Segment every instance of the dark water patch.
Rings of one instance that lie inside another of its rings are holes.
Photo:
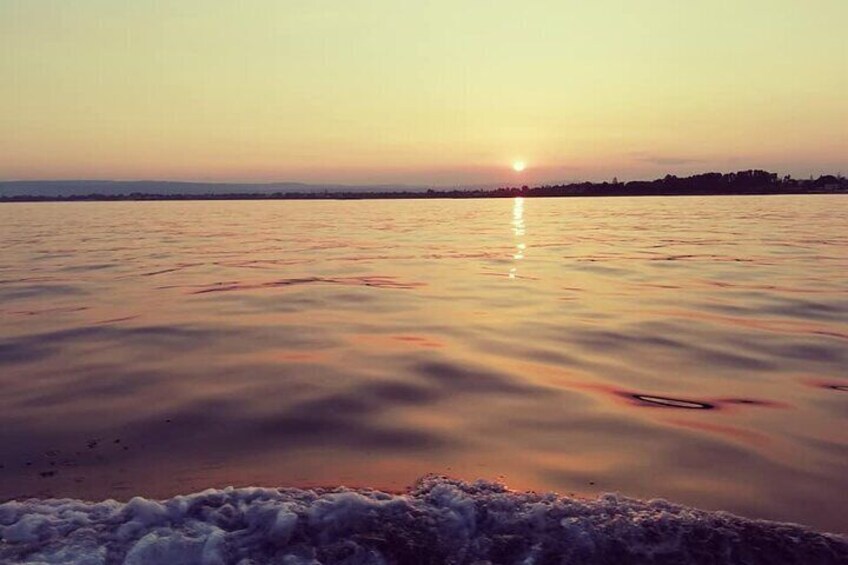
[[[717,404],[726,405],[734,405],[749,406],[769,408],[787,408],[790,406],[788,403],[769,400],[748,398],[723,398],[715,401]]]
[[[602,351],[618,350],[631,347],[659,347],[673,349],[683,349],[691,346],[681,338],[674,338],[664,335],[657,335],[635,329],[631,332],[604,330],[591,330],[573,334],[569,337],[591,349]]]
[[[250,268],[257,268],[268,269],[283,266],[299,265],[314,262],[314,259],[302,258],[300,259],[246,259],[222,261],[216,261],[212,264],[223,267]],[[192,264],[186,266],[193,266],[202,265],[202,263]]]
[[[571,331],[559,337],[560,341],[567,341],[593,351],[618,355],[639,356],[645,355],[652,349],[662,350],[662,354],[691,359],[712,367],[718,366],[740,370],[765,372],[776,369],[776,364],[768,355],[755,355],[752,350],[732,351],[729,345],[719,347],[697,342],[697,336],[691,335],[692,328],[682,324],[664,324],[662,328],[643,325],[628,331],[596,330]]]
[[[270,313],[287,314],[298,314],[304,311],[313,311],[331,307],[336,308],[341,307],[335,301],[335,295],[332,305],[328,305],[327,300],[316,293],[304,292],[294,292],[288,293],[285,300],[279,300],[278,295],[271,293],[247,293],[233,292],[215,295],[215,303],[222,313],[232,316],[238,316],[248,314],[266,314]],[[352,302],[361,305],[375,299],[371,296],[366,295]],[[383,306],[382,302],[377,307]]]
[[[413,363],[410,369],[414,373],[422,376],[433,384],[458,392],[529,394],[537,394],[542,393],[542,389],[525,382],[519,382],[507,375],[484,368],[476,368],[463,364],[445,362],[425,361]]]
[[[13,315],[32,316],[49,315],[74,313],[91,309],[87,306],[70,306],[68,307],[60,307],[39,309],[27,310],[15,310],[6,312]]]
[[[371,449],[390,453],[455,448],[463,443],[462,438],[384,418],[397,409],[401,414],[404,407],[430,405],[445,397],[445,393],[431,386],[384,380],[375,381],[337,392],[323,393],[309,381],[298,382],[294,371],[289,379],[268,380],[268,387],[221,391],[221,396],[198,401],[188,398],[181,402],[170,402],[157,413],[125,414],[112,421],[114,426],[87,440],[80,435],[76,449],[83,454],[73,455],[72,442],[62,446],[77,462],[102,467],[128,456],[143,457],[134,464],[144,466],[153,461],[170,469],[169,459],[174,452],[190,458],[222,453],[252,453],[263,451],[270,453],[283,449]],[[136,399],[155,398],[156,385],[143,394],[135,394]],[[105,461],[94,461],[87,453],[104,451]],[[97,402],[93,392],[87,396]],[[120,441],[111,440],[119,434]]]
[[[696,358],[709,366],[720,366],[749,371],[767,372],[772,371],[778,366],[775,361],[763,356],[759,356],[755,357],[749,354],[737,353],[716,348],[700,347],[694,346],[689,348]]]
[[[768,370],[772,365],[766,360],[697,343],[693,336],[687,335],[692,329],[678,324],[657,326],[649,324],[641,324],[635,327],[616,331],[611,330],[583,329],[579,331],[559,332],[559,336],[551,336],[563,341],[575,343],[589,350],[606,353],[615,352],[618,356],[624,352],[633,354],[651,349],[660,349],[679,356],[695,356],[712,365],[723,365],[741,369]]]
[[[105,270],[120,266],[116,263],[97,263],[95,264],[71,265],[67,265],[58,270],[62,272],[83,272]]]
[[[189,294],[204,294],[222,292],[250,290],[265,288],[273,288],[309,284],[323,281],[323,279],[316,277],[307,277],[303,278],[288,279],[259,284],[238,283],[230,284],[220,284],[204,289],[193,291]]]
[[[0,365],[7,364],[25,363],[38,360],[44,357],[49,350],[47,344],[27,344],[19,340],[7,340],[4,342],[0,341]]]
[[[296,407],[279,415],[268,415],[245,430],[255,438],[273,441],[278,447],[299,448],[335,447],[344,448],[363,448],[390,451],[413,451],[427,449],[438,449],[462,443],[458,438],[452,438],[412,426],[397,424],[383,424],[362,416],[369,414],[369,404],[350,399],[331,398]]]
[[[218,284],[211,287],[193,291],[189,294],[201,294],[221,292],[251,290],[313,284],[317,283],[372,287],[389,289],[410,290],[426,286],[426,283],[401,281],[392,276],[364,276],[362,277],[308,277],[284,279],[257,284],[245,283]]]
[[[780,348],[780,352],[785,356],[805,361],[812,361],[823,363],[841,364],[841,366],[848,366],[848,349],[843,345],[829,345],[825,343],[805,343],[797,342],[785,344]]]
[[[192,289],[201,289],[234,286],[241,283],[237,280],[223,280],[210,283],[182,284],[177,284],[161,285],[154,288],[157,290],[186,289],[194,288]]]
[[[267,347],[299,347],[322,348],[335,344],[321,328],[313,326],[283,325],[227,327],[192,325],[156,325],[135,327],[105,324],[99,324],[0,340],[0,363],[15,363],[39,360],[58,353],[71,346],[96,346],[102,348],[121,347],[138,358],[146,356],[145,350],[155,351],[160,355],[164,353],[183,353],[187,351],[214,348],[218,351],[253,351]]]
[[[202,265],[205,263],[191,263],[187,264],[184,264],[173,267],[152,271],[141,273],[137,276],[145,277],[149,277],[176,272],[189,268]]]
[[[9,279],[0,279],[0,285],[20,283],[45,282],[51,282],[56,280],[56,277],[50,276],[27,276],[25,277],[20,277]]]
[[[12,406],[44,414],[55,408],[59,412],[77,403],[91,406],[99,402],[117,401],[159,386],[168,377],[162,374],[142,373],[135,370],[128,371],[112,368],[88,371],[79,368],[73,377],[65,381],[52,379],[42,385],[23,391],[8,394],[7,402]],[[33,379],[33,384],[37,383],[39,379]]]
[[[97,325],[104,324],[111,324],[124,322],[129,321],[140,318],[140,315],[131,315],[122,317],[100,320],[92,323]]]
[[[808,286],[794,286],[767,284],[749,283],[741,281],[735,281],[713,280],[708,279],[693,281],[706,286],[710,286],[747,291],[760,291],[762,296],[776,293],[785,294],[801,294],[805,295],[828,294],[833,294],[833,290]]]
[[[70,296],[79,296],[89,294],[86,290],[77,285],[64,284],[34,285],[12,287],[0,286],[0,301],[24,300],[29,299],[46,299],[55,297]]]
[[[848,310],[848,300],[842,299],[836,299],[828,301],[794,298],[776,295],[770,295],[770,304],[759,306],[765,311],[773,315],[812,320],[823,320],[844,323],[846,314]]]
[[[363,395],[373,397],[378,400],[378,404],[390,407],[394,404],[413,405],[423,405],[433,403],[445,397],[444,393],[432,387],[426,387],[399,381],[384,381],[369,383],[361,389]]]

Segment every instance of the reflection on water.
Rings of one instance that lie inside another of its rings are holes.
[[[843,430],[848,410],[848,279],[848,201],[841,196],[789,197],[550,199],[332,202],[213,202],[12,204],[0,206],[0,386],[0,497],[62,495],[89,497],[165,496],[211,486],[347,484],[401,489],[426,472],[504,480],[515,488],[551,489],[584,495],[614,491],[847,531],[848,437]]]
[[[514,280],[518,274],[518,261],[523,260],[526,246],[523,240],[525,234],[524,211],[524,197],[517,197],[513,199],[513,212],[512,227],[515,240],[515,250],[513,254],[514,263],[509,272],[509,277]]]

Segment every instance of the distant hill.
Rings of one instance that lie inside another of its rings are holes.
[[[295,193],[304,194],[339,193],[420,192],[427,189],[422,187],[399,185],[366,185],[312,184],[292,182],[260,183],[227,183],[205,182],[154,181],[63,180],[28,181],[0,181],[0,198],[28,197],[39,197],[54,198],[95,195],[111,196],[148,195],[174,196],[179,195],[236,195],[240,194],[267,195],[278,193],[285,194]]]

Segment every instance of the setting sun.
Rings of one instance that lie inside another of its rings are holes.
[[[515,172],[521,172],[525,170],[526,168],[526,163],[523,161],[517,161],[513,162],[512,167]]]

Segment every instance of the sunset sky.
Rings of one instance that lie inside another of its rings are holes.
[[[0,0],[0,180],[73,178],[396,183],[438,185],[489,183],[527,184],[573,180],[653,178],[660,175],[759,168],[801,176],[848,171],[848,0],[642,1],[373,1],[45,0]],[[516,160],[527,163],[524,172],[512,169]]]

